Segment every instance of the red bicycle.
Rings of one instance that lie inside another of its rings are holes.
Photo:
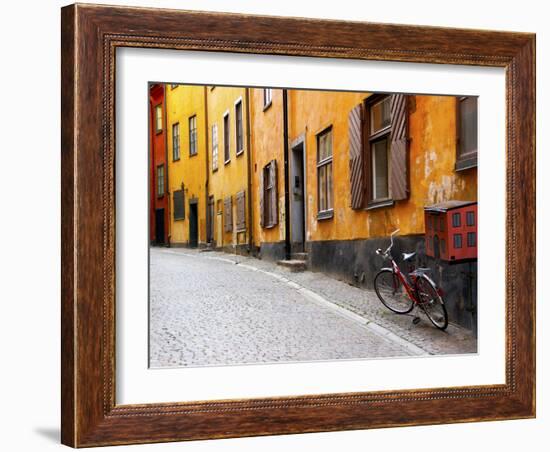
[[[400,231],[398,229],[391,234],[389,247],[384,251],[380,248],[376,250],[377,254],[390,261],[391,267],[384,267],[377,273],[374,279],[374,287],[379,300],[389,309],[398,314],[407,314],[417,305],[427,316],[433,325],[444,331],[448,325],[448,316],[442,296],[442,292],[427,274],[432,269],[426,268],[415,268],[411,265],[407,276],[402,272],[391,254],[394,236]],[[403,262],[409,262],[417,253],[402,253]],[[415,317],[415,324],[419,319]]]

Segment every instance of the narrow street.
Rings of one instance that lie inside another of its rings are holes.
[[[150,367],[199,366],[392,357],[428,354],[475,352],[475,339],[459,329],[450,327],[449,332],[443,333],[430,326],[426,320],[417,325],[412,325],[411,316],[398,316],[385,312],[380,303],[373,299],[373,293],[350,286],[319,273],[291,273],[269,262],[221,253],[196,251],[184,249],[150,248]]]

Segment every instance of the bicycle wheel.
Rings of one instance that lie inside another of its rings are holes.
[[[375,292],[380,300],[387,308],[396,313],[401,314],[405,314],[409,312],[413,309],[413,303],[403,285],[397,275],[391,269],[383,269],[375,276],[374,283]]]
[[[430,280],[423,276],[417,277],[416,284],[415,283],[417,297],[419,302],[419,305],[423,310],[434,326],[444,331],[448,325],[448,315],[443,300]]]

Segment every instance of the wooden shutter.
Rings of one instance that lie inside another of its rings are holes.
[[[271,204],[270,202],[271,214],[270,216],[271,220],[271,226],[278,224],[278,187],[277,180],[278,182],[277,173],[277,164],[276,160],[272,160],[270,165],[270,169],[269,173],[270,177],[270,183],[272,187],[271,192]]]
[[[359,209],[364,207],[365,203],[365,192],[366,182],[365,171],[364,138],[363,127],[364,129],[364,117],[365,113],[363,104],[359,104],[350,111],[348,117],[349,160],[350,180],[350,191],[351,205],[352,209]]]
[[[231,232],[233,228],[232,221],[232,200],[231,196],[224,200],[224,231],[227,232]]]
[[[173,214],[174,220],[180,220],[185,218],[185,212],[184,193],[183,189],[181,190],[177,190],[173,192]]]
[[[245,190],[237,193],[236,196],[236,208],[237,210],[236,229],[239,233],[246,230],[246,224],[245,203]]]
[[[264,180],[264,169],[262,168],[259,173],[259,209],[260,225],[262,228],[265,227],[265,223],[264,200],[265,189]]]
[[[406,199],[409,193],[408,178],[408,166],[407,162],[408,158],[408,119],[407,96],[402,94],[396,94],[391,96],[390,102],[391,130],[391,148],[390,152],[391,156],[390,171],[390,195],[393,200],[399,200]]]

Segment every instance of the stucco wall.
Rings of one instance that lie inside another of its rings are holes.
[[[306,168],[307,206],[306,237],[308,241],[356,239],[387,236],[398,227],[403,235],[424,233],[424,206],[450,199],[477,200],[477,168],[459,172],[454,171],[456,148],[455,98],[442,96],[415,96],[409,118],[409,134],[410,138],[409,165],[410,197],[406,200],[398,201],[392,206],[368,210],[354,210],[350,208],[348,112],[367,97],[369,93],[352,93],[291,90],[289,94],[289,136],[291,140],[305,132],[307,161]],[[331,219],[317,220],[317,149],[316,134],[332,125],[333,145],[334,215]]]
[[[263,89],[250,89],[251,139],[252,156],[253,162],[252,185],[253,201],[252,205],[254,222],[253,227],[254,244],[258,246],[262,243],[273,243],[285,240],[284,203],[285,190],[284,183],[284,148],[283,125],[283,91],[275,88],[272,93],[272,104],[264,110],[263,99]],[[263,168],[273,159],[277,159],[278,171],[277,183],[278,201],[278,224],[270,228],[262,228],[260,222],[261,215],[260,208],[260,198],[261,194],[260,179]]]
[[[239,192],[244,190],[246,194],[246,205],[248,205],[248,165],[249,151],[246,138],[249,130],[247,120],[246,88],[234,87],[206,87],[207,102],[208,132],[209,136],[208,145],[210,159],[212,155],[212,145],[211,134],[213,125],[217,123],[218,133],[218,170],[213,172],[211,160],[209,164],[209,194],[214,196],[215,205],[214,238],[217,247],[223,247],[241,245],[248,243],[249,219],[247,218],[247,227],[245,232],[236,232],[235,224],[237,217],[236,202],[235,195]],[[236,156],[236,150],[235,103],[238,99],[242,99],[244,152]],[[223,200],[229,196],[232,196],[233,222],[232,232],[225,232],[219,216],[224,207]],[[230,161],[225,164],[224,159],[223,119],[225,112],[229,112],[230,122]]]
[[[173,191],[180,190],[183,182],[185,193],[185,218],[181,220],[174,220],[173,205],[171,206],[170,227],[171,243],[175,245],[189,243],[189,217],[190,211],[189,200],[194,198],[198,199],[198,243],[206,243],[206,193],[205,189],[206,179],[206,115],[204,91],[205,87],[200,86],[180,85],[174,88],[166,84],[166,102],[168,129],[168,155],[170,202],[173,203]],[[189,146],[189,118],[194,115],[197,117],[197,154],[191,157]],[[179,122],[180,132],[180,160],[173,161],[173,132],[172,125]]]

